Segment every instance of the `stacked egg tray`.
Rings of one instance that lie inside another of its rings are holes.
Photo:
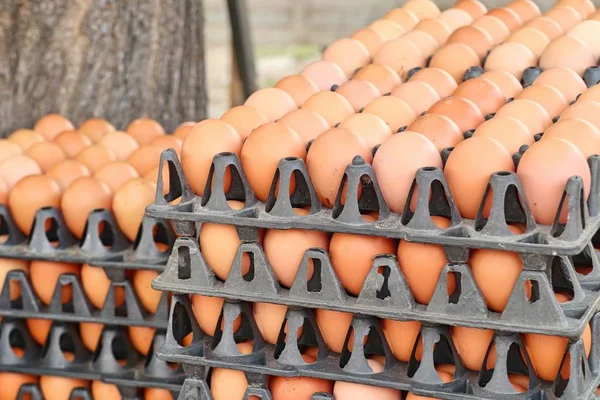
[[[53,207],[37,210],[30,236],[26,237],[17,227],[8,209],[0,205],[0,234],[5,239],[0,246],[0,258],[5,258],[86,264],[102,267],[112,283],[102,309],[95,308],[85,294],[80,278],[72,274],[64,274],[59,278],[50,304],[46,306],[37,296],[25,272],[18,269],[7,273],[0,295],[0,344],[0,370],[35,375],[51,375],[101,381],[117,385],[124,399],[139,400],[139,388],[152,387],[168,389],[176,399],[184,376],[182,368],[173,369],[165,362],[156,358],[154,349],[160,348],[164,340],[170,302],[166,293],[161,298],[156,313],[151,313],[145,309],[126,276],[126,271],[138,269],[163,270],[169,255],[169,250],[162,252],[156,246],[160,243],[171,248],[175,239],[172,228],[164,221],[146,217],[143,221],[135,243],[130,243],[120,231],[111,213],[107,210],[97,210],[90,213],[81,241],[76,239],[68,229],[60,211]],[[132,348],[124,329],[128,326],[137,326],[157,329],[148,357],[143,357]],[[95,323],[105,325],[96,353],[92,354],[83,344],[75,323]],[[54,320],[47,342],[42,348],[32,339],[23,321],[27,318]],[[43,399],[37,386],[28,384],[20,390],[36,399]],[[124,293],[124,303],[119,306],[115,306],[115,296],[120,287]],[[19,284],[21,295],[15,300],[11,300],[11,287]],[[68,303],[62,303],[62,292],[66,287],[73,293]],[[24,356],[18,357],[10,350],[15,347],[24,349]],[[76,395],[91,399],[91,395],[81,387]],[[64,352],[75,354],[74,360],[66,360]]]
[[[423,167],[416,174],[406,205],[415,204],[413,212],[408,205],[401,215],[388,211],[371,166],[358,157],[346,168],[333,209],[322,207],[302,160],[291,158],[281,159],[266,202],[256,201],[236,154],[222,153],[214,157],[203,198],[195,195],[190,188],[174,151],[166,150],[162,155],[155,203],[147,208],[147,216],[171,221],[178,237],[164,272],[152,283],[155,289],[174,292],[165,345],[158,351],[159,358],[183,364],[188,374],[186,385],[199,385],[205,399],[209,399],[202,376],[207,366],[243,370],[249,375],[307,376],[409,390],[418,395],[449,399],[479,398],[502,399],[588,399],[600,384],[599,350],[600,264],[593,246],[600,223],[598,213],[600,157],[592,156],[588,161],[593,179],[589,199],[584,198],[582,180],[578,176],[568,179],[561,204],[569,207],[566,225],[556,221],[552,226],[540,226],[533,220],[516,173],[500,172],[492,176],[481,205],[491,196],[492,204],[488,219],[483,217],[483,206],[474,220],[461,219],[441,169]],[[291,288],[281,288],[258,241],[258,228],[304,229],[378,236],[443,245],[449,262],[442,272],[429,305],[417,304],[394,256],[377,256],[358,297],[349,296],[336,276],[325,249],[308,249]],[[489,311],[466,262],[470,248],[504,249],[519,253],[525,264],[503,313]],[[572,338],[568,349],[572,362],[569,381],[541,382],[535,373],[518,332],[538,333]],[[220,281],[204,261],[195,236],[197,224],[203,222],[235,225],[242,241],[226,281]],[[463,368],[448,330],[449,325],[493,329],[499,367],[491,371],[472,372]],[[393,358],[377,318],[422,321],[423,358],[405,363]],[[342,354],[329,353],[313,317],[316,308],[354,313],[354,318]],[[261,302],[288,305],[288,312],[276,346],[263,342],[247,302]],[[189,293],[227,299],[214,337],[207,337],[197,325],[190,306]],[[530,383],[528,392],[516,394],[508,381],[508,372],[529,371]],[[433,366],[444,363],[456,366],[455,380],[443,384]],[[580,337],[587,323],[592,324],[593,351],[586,358]],[[374,374],[365,361],[367,356],[382,355],[386,361],[384,373]],[[307,364],[302,360],[300,348],[318,347],[317,363]],[[255,352],[242,356],[234,343],[252,339]],[[561,305],[554,297],[554,289],[571,291],[574,299]],[[450,227],[442,230],[434,225],[431,215],[444,216],[451,221]],[[169,169],[170,192],[163,197],[162,170],[166,165]],[[582,262],[593,267],[591,274],[578,276],[574,267]],[[509,231],[507,223],[524,224],[524,233],[516,236]],[[458,290],[448,295],[447,275],[454,274]],[[242,274],[242,255],[250,255],[250,273]],[[233,210],[226,204],[229,199],[244,202],[242,210]],[[377,222],[367,223],[360,214],[377,212]],[[179,343],[191,332],[194,336],[192,345],[186,348]],[[231,173],[231,186],[226,193],[223,184],[226,171]],[[243,328],[234,333],[233,322],[241,315]],[[311,210],[305,217],[295,214],[294,206]],[[315,268],[311,279],[307,279],[309,260]],[[532,284],[532,295],[526,293],[525,284]],[[288,196],[292,177],[296,187]],[[307,333],[297,336],[299,326]]]

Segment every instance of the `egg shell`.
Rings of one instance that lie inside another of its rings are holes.
[[[153,168],[159,164],[162,150],[155,146],[147,145],[143,145],[130,154],[126,161],[128,163],[134,167],[140,175],[143,175]]]
[[[366,47],[369,52],[370,56],[373,56],[385,41],[384,37],[370,28],[364,28],[357,31],[351,35],[351,39],[352,38],[359,41]]]
[[[86,348],[92,352],[96,351],[101,335],[105,325],[94,323],[79,323],[80,334],[82,341]]]
[[[417,46],[420,50],[424,57],[428,57],[434,53],[440,46],[435,38],[430,34],[424,31],[413,30],[413,31],[408,32],[400,37],[411,42]]]
[[[523,23],[517,13],[511,9],[507,7],[497,7],[499,8],[494,8],[489,11],[486,15],[496,17],[502,21],[507,27],[511,32],[517,30]]]
[[[131,343],[136,350],[141,354],[145,356],[149,353],[154,337],[156,330],[155,328],[144,327],[136,326],[128,326],[128,332]]]
[[[481,75],[480,78],[489,80],[495,83],[503,94],[506,99],[513,98],[523,89],[521,83],[511,74],[505,71],[488,71]]]
[[[542,140],[548,140],[554,138],[560,138],[568,141],[577,146],[582,153],[587,158],[595,154],[600,154],[600,131],[591,123],[585,120],[573,118],[561,118],[558,121],[549,127],[544,133]]]
[[[407,10],[412,12],[421,20],[429,18],[433,18],[439,15],[440,11],[437,5],[433,1],[429,0],[410,0],[405,2],[402,7]]]
[[[427,19],[423,19],[415,26],[414,30],[422,31],[427,33],[434,37],[439,45],[443,45],[447,41],[449,37],[452,33],[452,29],[448,25],[447,23],[437,18],[431,18]]]
[[[126,162],[120,161],[114,161],[106,164],[94,173],[93,177],[98,180],[104,183],[114,192],[118,190],[122,186],[129,181],[140,177],[140,175],[132,165]]]
[[[60,146],[52,142],[41,142],[33,145],[25,152],[25,155],[29,157],[37,163],[43,172],[46,172],[59,162],[65,160],[67,157],[65,153]]]
[[[462,132],[475,128],[485,121],[484,116],[476,105],[471,101],[462,97],[450,96],[443,99],[437,102],[429,109],[428,113],[444,115],[454,121]]]
[[[302,70],[300,74],[306,77],[316,84],[320,91],[330,90],[333,85],[340,85],[346,81],[347,81],[347,77],[342,68],[336,64],[332,62],[324,60],[318,60],[320,61],[315,61],[309,64]],[[265,106],[270,107],[269,102]],[[275,119],[269,118],[270,121]],[[266,113],[267,117],[270,116]]]
[[[466,45],[474,51],[480,60],[484,58],[489,50],[494,46],[493,39],[489,33],[479,27],[473,26],[464,26],[453,32],[453,33],[449,38],[447,44],[458,43]]]
[[[486,354],[494,335],[494,331],[489,329],[481,329],[458,326],[452,326],[450,330],[454,344],[464,366],[473,371],[480,371],[484,365],[484,361]],[[488,358],[488,364],[492,355],[492,353]]]
[[[155,197],[156,187],[155,183],[139,178],[127,182],[116,191],[112,199],[112,210],[116,221],[120,229],[130,241],[135,241],[140,227],[145,214],[145,208],[153,202]]]
[[[306,109],[311,110],[319,114],[325,118],[331,127],[332,127],[354,114],[354,110],[349,101],[340,94],[330,91],[324,91],[313,95],[303,104],[302,109]]]
[[[6,205],[8,202],[9,189],[5,181],[4,180],[0,180],[0,204]]]
[[[43,136],[47,140],[51,140],[55,138],[58,134],[64,131],[74,130],[75,129],[73,125],[69,120],[62,116],[58,114],[48,114],[37,121],[34,127],[34,131],[38,133]]]
[[[126,127],[126,133],[135,139],[140,145],[144,145],[148,143],[158,136],[166,134],[165,133],[164,129],[160,123],[152,119],[144,117],[133,121]]]
[[[107,296],[111,285],[111,281],[106,274],[103,268],[91,266],[88,264],[84,264],[81,268],[81,282],[84,290],[88,298],[94,307],[101,309],[104,305]],[[124,300],[124,291],[122,287],[116,286],[114,291],[115,295],[115,306],[120,306]]]
[[[529,0],[515,0],[517,1],[512,1],[505,6],[515,12],[516,12],[522,22],[527,22],[541,15],[541,13],[537,5],[533,1]]]
[[[570,106],[561,113],[560,117],[561,119],[574,118],[582,119],[587,121],[593,124],[596,128],[600,129],[600,103],[593,101],[588,101],[584,100],[580,97],[578,101]]]
[[[201,195],[204,191],[213,159],[216,154],[223,152],[230,152],[239,155],[242,148],[243,139],[231,125],[223,121],[211,119],[207,119],[197,124],[187,136],[183,143],[181,155],[181,163],[183,171],[192,189],[196,194]],[[223,188],[228,191],[231,180],[231,175],[227,173]]]
[[[98,380],[94,380],[91,385],[91,392],[94,400],[120,400],[123,399],[117,386],[113,384],[109,384],[102,382]]]
[[[386,319],[382,319],[381,321],[384,334],[392,352],[397,359],[406,362],[410,360],[415,345],[417,345],[415,356],[417,360],[420,360],[422,356],[422,347],[421,343],[417,344],[417,340],[421,327],[421,323],[417,321],[398,321]]]
[[[420,81],[410,81],[398,86],[392,91],[391,96],[396,97],[402,100],[410,106],[416,115],[419,115],[428,109],[440,99],[440,97],[436,91],[427,83]]]
[[[465,44],[461,43],[449,43],[436,51],[431,60],[428,66],[435,68],[440,68],[446,70],[454,79],[458,83],[463,81],[464,75],[468,68],[473,67],[481,66],[480,60],[475,51]]]
[[[473,19],[475,19],[487,13],[487,9],[484,4],[476,0],[460,0],[453,5],[453,7],[466,11]]]
[[[314,393],[332,393],[334,382],[329,380],[307,377],[292,377],[276,376],[271,379],[269,386],[274,400],[301,400],[310,399]],[[303,359],[308,363],[315,362],[314,358],[306,355],[302,355]]]
[[[580,176],[583,180],[585,199],[589,195],[590,187],[590,171],[583,153],[573,144],[563,139],[558,138],[535,142],[523,155],[519,163],[517,174],[523,187],[524,193],[534,218],[540,224],[552,224],[557,214],[560,200],[564,192],[566,181],[572,176]],[[560,215],[561,224],[566,222],[567,214],[566,202]]]
[[[167,389],[153,388],[146,388],[144,391],[144,400],[173,400],[173,398],[171,394]]]
[[[334,386],[333,390],[333,394],[336,400],[351,400],[355,399],[372,400],[402,400],[402,395],[400,391],[396,389],[387,388],[372,386],[341,381],[337,381]],[[374,360],[367,360],[368,364],[375,373],[383,371],[384,367],[383,365]]]
[[[154,289],[151,286],[152,281],[160,274],[157,271],[140,269],[133,272],[133,287],[143,307],[151,313],[156,313],[160,300],[162,296],[162,292]]]
[[[172,148],[178,153],[180,153],[183,141],[178,137],[177,137],[172,134],[165,134],[157,137],[150,141],[149,145],[159,148],[162,151]]]
[[[32,130],[26,129],[21,129],[12,133],[12,134],[6,139],[16,144],[24,151],[34,144],[40,142],[45,141],[45,138],[41,135]]]
[[[574,37],[564,36],[553,41],[546,47],[539,60],[539,66],[544,70],[550,69],[556,67],[565,67],[571,69],[580,76],[584,73],[585,69],[596,64],[596,58],[590,48],[582,41]]]
[[[449,26],[452,31],[454,31],[461,27],[466,26],[472,23],[473,19],[470,14],[466,11],[459,8],[453,8],[449,8],[441,12],[437,18],[444,22]]]
[[[449,118],[443,115],[431,114],[426,114],[421,116],[407,127],[407,131],[413,131],[421,134],[431,141],[436,147],[440,151],[446,148],[454,146],[463,140],[463,136],[458,126]]]
[[[570,69],[565,67],[560,66],[558,67],[545,70],[534,80],[533,84],[534,86],[541,85],[547,85],[552,86],[559,90],[566,97],[567,101],[571,102],[575,100],[578,94],[579,94],[587,90],[586,86],[582,78],[577,73]]]
[[[263,303],[254,303],[253,310],[254,318],[263,338],[269,343],[276,344],[286,316],[287,306],[277,304]]]
[[[73,158],[83,149],[92,145],[92,141],[86,136],[76,131],[66,131],[61,133],[54,138],[53,142],[60,146],[68,158]]]
[[[371,64],[361,69],[354,75],[353,79],[365,80],[370,82],[375,85],[381,94],[385,94],[389,93],[402,82],[399,75],[391,68],[384,65]]]
[[[371,61],[371,57],[367,48],[358,40],[350,38],[342,38],[329,45],[322,54],[322,60],[330,61],[340,66],[349,79],[357,69],[367,64]]]
[[[8,158],[0,163],[0,179],[4,181],[8,190],[10,190],[22,179],[27,176],[34,175],[38,175],[42,173],[42,171],[36,161],[25,155],[16,155]]]
[[[100,145],[115,152],[117,160],[121,161],[125,161],[139,146],[138,142],[131,136],[123,132],[117,131],[113,131],[115,132],[110,132],[104,135],[98,143]]]
[[[495,112],[503,106],[507,100],[499,88],[493,81],[479,77],[462,82],[452,95],[467,99],[473,102],[480,110],[483,115]]]
[[[394,8],[385,14],[383,18],[393,21],[397,23],[407,32],[412,30],[416,24],[420,21],[416,14],[409,10],[402,8]]]
[[[32,384],[37,385],[40,379],[36,376],[18,373],[6,372],[2,372],[0,375],[0,385],[2,389],[1,399],[12,400],[18,398],[19,391],[22,385],[28,384]],[[25,395],[24,400],[29,396]]]
[[[224,300],[222,298],[197,295],[192,295],[191,297],[192,309],[195,317],[199,325],[203,332],[210,336],[214,336],[215,332],[223,307]],[[241,323],[241,318],[235,321],[233,327],[234,333],[238,329]]]
[[[597,59],[600,55],[600,21],[592,20],[588,20],[580,23],[567,32],[567,36],[575,38],[586,44],[592,52]]]
[[[85,177],[91,175],[87,167],[78,161],[67,159],[58,163],[47,172],[46,176],[56,181],[62,191],[66,190],[72,182],[81,177]]]
[[[104,147],[100,145],[94,145],[85,149],[78,154],[74,159],[79,162],[85,166],[89,171],[89,172],[94,173],[104,165],[109,162],[117,160],[117,154],[114,150]]]
[[[510,31],[504,22],[500,19],[494,16],[490,15],[485,15],[478,18],[473,22],[472,26],[480,28],[489,34],[492,38],[494,46],[501,43],[510,35]]]
[[[524,27],[512,33],[506,42],[512,42],[519,43],[529,48],[536,58],[537,59],[539,58],[550,42],[547,36],[541,31],[535,28],[529,27]]]
[[[564,32],[566,32],[577,24],[582,21],[582,18],[575,8],[568,6],[559,6],[557,5],[549,10],[545,13],[545,17],[552,19],[560,25]]]
[[[82,238],[89,213],[98,209],[111,209],[112,193],[108,185],[92,177],[81,177],[76,180],[64,191],[61,199],[60,208],[65,211],[63,215],[66,224],[70,231],[78,238]]]
[[[381,95],[377,87],[369,81],[357,79],[353,79],[346,82],[336,89],[335,93],[342,95],[350,103],[354,110],[354,112],[359,112],[370,102]]]
[[[353,314],[322,309],[316,309],[315,316],[318,327],[329,350],[337,353],[341,353],[344,345],[345,340],[353,318]]]
[[[457,84],[453,77],[449,73],[442,69],[429,67],[430,68],[425,68],[418,71],[410,78],[410,81],[420,81],[429,84],[438,94],[442,98],[451,95],[457,87]]]
[[[551,118],[546,110],[539,104],[531,100],[523,99],[517,99],[507,104],[498,110],[495,116],[500,117],[513,117],[524,123],[528,128],[531,135],[535,135],[544,131],[552,122]]]
[[[569,105],[564,95],[556,88],[548,85],[533,85],[524,89],[516,98],[519,99],[526,99],[531,100],[541,105],[548,113],[551,117],[560,115]]]
[[[76,264],[65,263],[59,262],[41,261],[36,260],[31,262],[30,267],[30,278],[33,289],[42,302],[47,305],[50,303],[56,287],[60,275],[65,274],[74,274],[79,278],[81,266]],[[65,303],[71,300],[72,294],[72,290],[70,286],[64,286],[62,290],[62,302]]]
[[[15,155],[19,155],[23,153],[23,151],[17,143],[9,141],[8,139],[0,139],[0,162]]]
[[[376,99],[370,103],[363,109],[363,113],[368,113],[378,116],[388,124],[392,132],[397,132],[401,127],[406,126],[413,122],[417,118],[411,107],[405,102],[397,97],[389,96],[383,96]]]
[[[556,6],[569,6],[574,8],[580,15],[584,19],[590,16],[595,11],[595,7],[591,0],[559,0],[556,4]]]
[[[8,205],[14,220],[21,231],[30,236],[35,216],[38,209],[46,207],[59,207],[61,195],[61,188],[52,178],[41,175],[32,175],[24,178],[19,181],[10,192],[8,200]]]
[[[39,344],[43,346],[46,342],[53,322],[52,320],[40,319],[30,319],[32,318],[26,320],[27,327],[30,334],[33,339]]]
[[[393,134],[390,128],[383,119],[375,115],[366,113],[360,113],[353,115],[340,124],[339,127],[348,129],[352,131],[363,138],[369,148],[373,148],[377,145],[383,142]]]
[[[522,145],[530,145],[534,143],[534,138],[530,133],[526,125],[518,119],[511,117],[495,117],[480,125],[474,132],[473,137],[485,137],[496,140],[499,143],[511,154],[517,153]]]
[[[22,260],[4,258],[0,260],[0,285],[4,286],[4,281],[5,283],[7,273],[14,270],[19,270],[24,271],[27,276],[29,273],[29,262]],[[21,287],[19,283],[15,281],[11,281],[10,286],[10,301],[15,300],[19,298],[21,294]]]
[[[373,58],[373,63],[388,66],[398,73],[401,79],[405,80],[409,71],[414,68],[425,66],[425,58],[421,51],[416,44],[409,40],[402,37],[400,37],[384,44],[378,51]]]
[[[277,120],[287,113],[297,108],[296,102],[294,100],[288,93],[280,89],[274,88],[264,88],[255,92],[245,101],[244,105],[254,108],[263,113],[267,117],[268,121],[275,121]]]
[[[494,48],[487,57],[485,62],[484,69],[486,71],[495,71],[499,70],[508,72],[515,76],[517,79],[521,79],[522,76],[525,69],[537,65],[537,59],[531,50],[522,44],[513,42],[506,42]]]
[[[46,375],[40,376],[40,388],[44,398],[56,400],[69,400],[72,390],[76,388],[88,388],[90,385],[88,380],[78,379]]]
[[[241,371],[219,368],[215,368],[211,371],[210,380],[210,387],[212,398],[214,400],[243,400],[248,384],[245,373]],[[248,343],[238,343],[237,346],[241,354],[248,354],[252,353],[252,345]]]
[[[284,91],[292,97],[298,107],[301,107],[308,98],[314,94],[320,91],[319,87],[311,80],[307,77],[302,75],[290,75],[279,80],[274,87]],[[251,130],[269,121],[264,114],[256,110],[259,114],[256,116],[247,116],[241,113],[240,117],[234,118],[237,122],[239,119],[239,125],[247,124],[246,119],[250,119],[250,121],[257,121],[252,125],[252,129],[243,129],[243,134],[234,122],[230,120],[231,118],[225,118],[225,115],[233,113],[233,110],[239,109],[245,106],[239,106],[231,109],[224,114],[221,119],[231,124],[245,137],[251,132]]]
[[[458,144],[451,153],[446,163],[444,171],[450,190],[461,215],[466,218],[475,218],[492,173],[500,171],[514,171],[514,166],[511,155],[501,144],[492,139],[481,137],[465,140]]]
[[[172,135],[182,140],[183,141],[189,132],[197,123],[192,121],[188,121],[181,124],[173,131]]]
[[[305,146],[312,140],[319,136],[322,133],[329,129],[329,123],[320,114],[308,109],[297,109],[287,114],[278,121],[280,123],[285,125],[295,131],[299,135],[302,142]]]
[[[532,19],[524,27],[529,27],[537,29],[544,33],[547,38],[551,41],[563,35],[564,33],[563,29],[557,22],[550,18],[543,16]]]
[[[111,132],[116,130],[114,126],[108,122],[103,119],[99,118],[90,118],[82,123],[76,131],[88,137],[93,143],[97,143],[106,133]]]
[[[371,23],[371,24],[367,27],[376,32],[383,37],[385,42],[393,40],[401,36],[405,31],[400,24],[390,20],[384,19],[380,19]]]

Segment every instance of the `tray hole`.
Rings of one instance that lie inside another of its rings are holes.
[[[47,240],[54,248],[58,248],[60,246],[59,231],[59,227],[58,223],[56,219],[52,217],[47,217],[44,224],[45,228],[45,235]]]
[[[524,283],[524,287],[525,295],[530,304],[537,302],[540,298],[539,282],[536,280],[528,280]]]
[[[71,282],[63,283],[59,281],[57,286],[57,290],[60,290],[62,302],[61,304],[61,308],[63,312],[70,312],[70,313],[74,312],[73,303],[73,283]]]
[[[112,282],[111,285],[114,294],[113,297],[113,308],[117,311],[116,314],[121,317],[128,318],[128,308],[124,305],[126,304],[125,287],[125,282]]]
[[[23,292],[23,288],[22,281],[14,277],[10,277],[8,287],[8,297],[11,301],[10,306],[11,309],[19,310],[23,310],[23,298],[22,296]]]
[[[519,194],[517,187],[514,185],[509,185],[505,194],[504,201],[504,218],[507,223],[526,223],[526,216],[525,209],[523,205],[522,200]],[[502,171],[497,173],[502,176],[507,176],[512,174],[508,172]]]
[[[8,224],[5,215],[1,214],[0,215],[0,242],[1,244],[5,244],[10,238],[10,232]]]
[[[66,361],[72,362],[75,358],[75,354],[76,348],[75,343],[73,339],[70,334],[66,333],[61,333],[59,340],[59,347]]]
[[[108,249],[112,248],[114,244],[114,235],[112,229],[108,229],[108,224],[105,220],[98,222],[97,227],[98,231],[97,233],[100,240],[103,246]]]
[[[458,304],[461,296],[462,288],[462,273],[454,271],[449,271],[447,275],[446,283],[448,296],[448,304]]]
[[[163,197],[165,201],[172,205],[180,204],[182,197],[182,184],[179,178],[177,170],[173,162],[169,160],[164,160],[162,167],[162,176],[161,176],[163,184]]]
[[[575,292],[574,291],[573,283],[570,278],[567,268],[568,268],[559,257],[554,257],[552,261],[551,280],[556,299],[561,303],[565,303],[571,301],[574,297]]]
[[[431,182],[429,197],[429,209],[430,215],[434,215],[443,216],[450,219],[451,214],[450,209],[450,205],[443,185],[441,181],[436,179]],[[425,167],[424,170],[433,172],[437,168],[429,167]]]
[[[244,281],[249,282],[253,281],[253,280],[255,276],[255,262],[254,253],[252,252],[246,252],[242,254],[242,265],[248,264],[248,269],[244,274],[244,271],[242,271],[242,277]],[[249,261],[248,263],[245,262],[246,258],[246,256]],[[244,269],[246,268],[241,268]]]
[[[167,229],[165,225],[157,222],[152,229],[153,240],[155,244],[156,248],[159,252],[164,253],[169,249],[169,237]]]
[[[307,272],[307,292],[322,292],[322,265],[321,260],[316,258],[308,259]]]
[[[191,278],[191,263],[190,248],[186,246],[180,246],[178,249],[178,279],[182,280],[186,280]]]
[[[122,336],[118,335],[112,338],[111,345],[111,351],[113,356],[118,364],[122,366],[126,365],[129,357],[129,353],[127,345],[127,340]],[[152,349],[149,350],[152,351]]]
[[[288,319],[286,318],[283,324],[283,329],[280,330],[274,354],[274,358],[278,360],[287,343]],[[308,346],[302,346],[301,341],[307,329],[312,331],[312,335],[315,335],[311,325],[305,317],[302,324],[302,325],[297,328],[296,334],[297,340],[295,344],[296,347],[301,354]]]
[[[13,354],[17,357],[22,359],[25,355],[25,347],[24,333],[18,328],[13,328],[9,334],[9,341]]]
[[[382,277],[381,281],[381,285],[376,291],[376,297],[381,300],[384,300],[391,297],[391,293],[389,289],[389,278],[391,271],[388,265],[382,265],[384,266],[379,266],[376,273]]]
[[[184,339],[188,334],[192,333],[192,327],[190,318],[186,309],[181,303],[177,302],[174,307],[173,310],[172,327],[171,325],[173,335],[175,340],[180,346],[185,347]]]

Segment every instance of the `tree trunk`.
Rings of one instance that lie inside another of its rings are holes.
[[[190,120],[197,121],[206,117],[206,99],[203,31],[203,5],[201,0],[0,0],[0,136],[5,136],[20,128],[31,128],[40,117],[51,112],[59,113],[69,118],[77,125],[91,117],[103,117],[122,130],[132,120],[145,115],[162,123],[167,131],[172,131],[179,123]]]

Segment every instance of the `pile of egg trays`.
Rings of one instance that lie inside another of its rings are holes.
[[[598,211],[600,163],[598,155],[588,158],[593,183],[588,200],[583,198],[581,181],[574,177],[567,182],[563,202],[568,203],[568,223],[539,226],[533,219],[516,174],[494,173],[482,205],[491,195],[493,204],[488,218],[483,217],[482,206],[475,220],[461,219],[441,169],[424,168],[418,171],[406,204],[417,203],[414,212],[407,206],[402,215],[388,211],[371,166],[358,156],[347,168],[332,210],[323,207],[313,187],[302,159],[281,159],[267,202],[256,201],[236,154],[218,154],[214,159],[203,198],[193,195],[175,153],[167,150],[162,156],[155,203],[147,209],[149,216],[170,220],[179,236],[164,272],[154,281],[153,288],[174,292],[165,344],[159,351],[159,358],[184,364],[187,376],[180,398],[211,399],[208,384],[212,367],[245,370],[249,384],[248,395],[270,400],[266,375],[306,376],[395,388],[420,395],[448,399],[523,399],[591,399],[600,381],[600,341],[598,337],[600,317],[596,312],[600,304],[600,266],[592,242],[600,226]],[[307,251],[291,288],[281,288],[257,240],[259,228],[282,229],[306,229],[380,236],[443,245],[449,262],[441,274],[435,293],[427,306],[417,304],[393,256],[377,257],[358,297],[348,296],[335,274],[326,251],[316,249]],[[503,313],[489,311],[466,263],[470,248],[488,248],[519,252],[525,264]],[[568,351],[571,362],[569,381],[544,382],[538,379],[517,331],[571,337]],[[236,225],[241,243],[226,282],[220,281],[204,261],[196,239],[198,222]],[[493,329],[498,365],[509,366],[491,371],[472,372],[463,367],[448,330],[448,325]],[[421,361],[400,362],[393,357],[377,318],[424,321],[419,339],[424,349]],[[313,316],[316,308],[354,313],[353,322],[341,355],[328,351]],[[288,305],[288,311],[276,345],[264,343],[247,301]],[[209,338],[198,326],[191,309],[189,294],[226,298],[215,335]],[[529,370],[530,384],[526,393],[514,393],[507,372]],[[456,365],[454,380],[443,384],[435,370],[437,362]],[[367,355],[384,355],[387,364],[383,373],[374,374],[367,364]],[[577,276],[573,260],[585,256],[593,271],[585,277]],[[318,347],[317,363],[308,364],[302,359],[299,346]],[[592,330],[592,351],[586,357],[580,335],[589,322]],[[573,292],[573,300],[563,305],[554,298],[554,288],[566,288]],[[542,70],[529,66],[522,72],[523,86],[529,85]],[[447,295],[447,276],[452,272],[459,281],[459,292]],[[242,356],[234,343],[252,339],[254,352]],[[598,68],[588,68],[583,75],[588,87],[598,82]],[[438,229],[432,221],[431,215],[441,215],[451,220],[450,228]],[[162,168],[168,165],[170,193],[163,198]],[[525,234],[514,236],[508,229],[507,222],[524,224]],[[360,215],[366,211],[378,211],[378,221],[369,224]],[[251,254],[250,274],[242,274],[242,255]],[[223,180],[227,169],[232,175],[232,185],[225,194]],[[226,200],[243,201],[244,209],[231,210]],[[477,67],[466,70],[465,79],[476,77],[483,72]],[[523,290],[527,282],[533,283],[535,293],[530,299]],[[311,208],[307,216],[297,216],[292,207]],[[316,265],[314,277],[307,279],[308,261]],[[293,194],[287,195],[292,175],[296,179]],[[192,345],[183,346],[183,338],[193,333]],[[234,333],[233,324],[242,315],[242,327]],[[523,357],[519,366],[513,350],[518,348]],[[331,399],[329,395],[318,395],[312,399]],[[294,334],[303,326],[302,336]],[[177,206],[168,203],[179,198]]]

